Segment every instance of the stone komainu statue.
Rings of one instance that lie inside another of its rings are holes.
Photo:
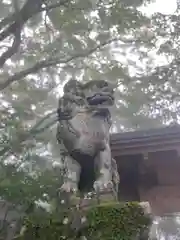
[[[63,97],[59,99],[59,104],[57,112],[58,116],[57,139],[61,147],[61,154],[63,158],[64,164],[68,164],[69,161],[77,164],[79,170],[75,171],[74,181],[77,188],[81,193],[85,193],[92,192],[94,188],[102,191],[106,191],[106,189],[110,189],[117,194],[117,192],[119,181],[119,177],[115,160],[111,156],[111,152],[109,142],[109,132],[111,125],[111,115],[109,109],[114,103],[114,92],[109,83],[103,80],[91,81],[85,84],[83,84],[75,80],[70,80],[64,87],[64,93]],[[67,166],[67,184],[71,184],[72,171]],[[70,188],[74,188],[74,185],[70,185]]]

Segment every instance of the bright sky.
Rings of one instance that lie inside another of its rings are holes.
[[[139,8],[145,13],[148,15],[150,15],[156,12],[159,12],[165,14],[171,14],[176,11],[177,5],[176,1],[178,0],[155,0],[157,1],[153,1],[155,2],[150,4],[148,6]]]

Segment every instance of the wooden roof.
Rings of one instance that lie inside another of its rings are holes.
[[[179,148],[180,150],[180,125],[175,125],[177,126],[173,126],[144,130],[131,132],[121,133],[112,134],[111,137],[111,145],[112,155],[114,156],[143,153],[152,152],[171,149],[175,149]]]

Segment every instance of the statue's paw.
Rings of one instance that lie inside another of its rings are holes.
[[[68,193],[72,192],[75,192],[76,190],[74,186],[75,185],[73,185],[69,182],[64,182],[60,189],[62,190],[60,191],[70,192]]]
[[[103,192],[104,191],[108,191],[108,190],[112,191],[113,187],[113,185],[112,181],[104,182],[106,181],[97,180],[99,181],[96,181],[94,185],[94,189],[97,191]]]

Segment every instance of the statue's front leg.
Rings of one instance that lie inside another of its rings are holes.
[[[59,144],[59,148],[61,161],[63,173],[62,172],[63,176],[64,182],[61,188],[63,190],[68,192],[77,191],[77,186],[79,179],[80,171],[80,167],[78,163],[69,155],[68,151],[64,145],[62,139],[62,134],[64,134],[65,133],[61,131],[62,123],[59,123],[57,127],[57,132],[56,137]]]
[[[120,177],[117,166],[116,160],[113,158],[111,158],[112,170],[112,177],[113,187],[116,198],[117,201],[118,199],[119,185],[120,181]]]
[[[70,157],[72,156],[66,155],[64,158],[64,163],[63,163],[65,171],[64,178],[64,182],[61,188],[63,190],[69,192],[76,192],[77,190],[77,186],[79,179],[80,170],[80,166]]]
[[[111,156],[111,151],[109,145],[107,144],[106,148],[104,151],[100,152],[96,159],[97,167],[97,171],[99,175],[99,176],[94,185],[94,189],[95,188],[97,193],[99,194],[104,193],[111,193],[116,201],[118,198],[118,190],[119,180],[119,176],[117,168],[116,162]]]
[[[111,190],[113,187],[112,179],[111,162],[111,153],[109,145],[107,143],[106,149],[103,151],[99,152],[99,153],[96,158],[96,162],[98,179],[95,181],[94,188],[99,191],[102,192],[104,192],[111,191]]]

